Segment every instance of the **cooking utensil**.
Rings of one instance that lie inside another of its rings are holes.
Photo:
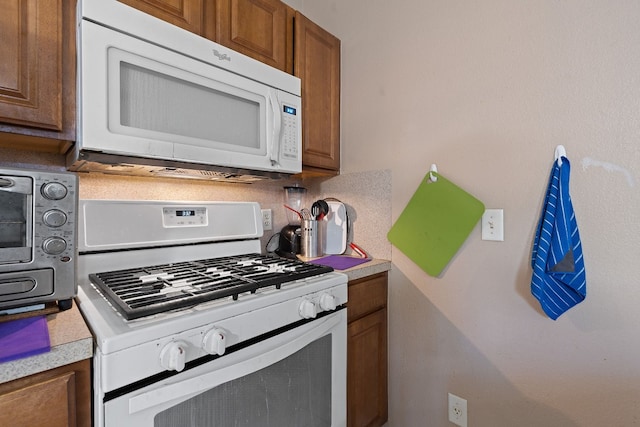
[[[349,247],[362,258],[368,258],[368,256],[366,252],[359,246],[353,242],[351,242],[350,244],[349,242]]]
[[[320,212],[320,208],[316,201],[314,202],[311,208],[311,214],[313,218],[313,219],[318,220],[319,218],[318,219]]]
[[[327,202],[323,200],[316,200],[312,205],[311,209],[311,213],[316,220],[322,220],[329,210],[329,207]]]
[[[303,217],[302,213],[285,204],[284,207],[292,212],[293,212],[298,215],[299,219],[302,220],[303,218]]]
[[[310,209],[304,208],[300,211],[303,220],[311,220],[313,219],[309,210]]]
[[[316,202],[319,206],[320,210],[319,217],[318,219],[321,220],[327,215],[329,211],[329,207],[328,203],[324,200],[321,199]]]

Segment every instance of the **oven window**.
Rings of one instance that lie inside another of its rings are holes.
[[[3,208],[0,211],[0,248],[22,248],[28,246],[27,237],[28,237],[27,228],[27,222],[29,195],[26,194],[0,191],[0,204]],[[14,262],[20,260],[10,260]]]
[[[330,335],[326,335],[285,359],[263,369],[221,385],[157,414],[154,423],[155,427],[280,427],[331,427],[331,372],[332,340]]]

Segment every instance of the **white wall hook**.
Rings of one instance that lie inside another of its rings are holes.
[[[555,150],[555,158],[559,167],[562,163],[562,157],[566,157],[566,151],[564,146],[562,145],[558,145]]]
[[[432,182],[437,182],[437,177],[436,173],[438,172],[436,164],[432,164],[430,168],[429,176],[429,180]]]

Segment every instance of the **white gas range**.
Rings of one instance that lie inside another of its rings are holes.
[[[94,380],[95,426],[172,426],[342,426],[346,424],[346,322],[347,276],[324,266],[260,255],[261,213],[258,203],[232,202],[191,202],[82,200],[79,207],[78,304],[95,337]]]

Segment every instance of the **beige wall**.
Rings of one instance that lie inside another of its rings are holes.
[[[437,163],[440,172],[482,200],[487,207],[505,209],[505,243],[481,242],[478,226],[441,278],[429,277],[394,247],[390,300],[390,427],[447,426],[447,391],[468,399],[470,426],[626,426],[640,424],[640,291],[638,277],[640,214],[640,3],[636,1],[556,0],[529,1],[373,0],[300,0],[290,3],[342,39],[342,168],[348,172],[388,168],[392,171],[392,218],[396,220],[431,163]],[[588,299],[555,321],[545,317],[530,292],[530,248],[556,144],[564,144],[572,164],[571,191],[583,241],[588,281]]]
[[[447,391],[469,400],[469,426],[626,426],[640,423],[640,344],[637,338],[640,322],[640,293],[636,274],[639,254],[640,121],[640,3],[633,1],[503,1],[468,2],[444,0],[289,0],[290,4],[342,39],[342,156],[345,175],[321,185],[318,193],[357,201],[364,248],[378,244],[373,255],[386,257],[389,246],[383,239],[392,219],[397,218],[431,163],[437,163],[440,172],[482,200],[487,207],[505,209],[505,243],[482,242],[478,226],[441,277],[430,278],[394,247],[390,299],[390,427],[446,426]],[[588,276],[588,299],[555,322],[544,316],[529,291],[529,252],[555,145],[564,143],[573,166],[571,188],[582,236]],[[280,183],[245,187],[171,181],[87,176],[80,179],[83,197],[236,200],[255,200],[275,209],[277,226],[285,220],[280,208]],[[24,157],[1,149],[0,164],[24,165],[55,164],[60,159],[45,155]],[[377,185],[366,185],[371,177]]]

